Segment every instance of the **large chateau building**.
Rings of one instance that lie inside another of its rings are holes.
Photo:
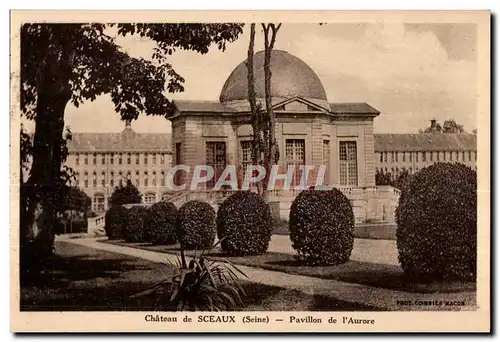
[[[145,203],[154,203],[161,200],[168,193],[165,181],[166,173],[170,169],[171,161],[170,134],[137,133],[133,130],[130,122],[127,122],[123,131],[118,133],[73,133],[72,140],[68,142],[68,150],[69,154],[66,164],[72,168],[75,173],[75,185],[82,189],[92,200],[92,210],[97,213],[105,211],[109,206],[109,199],[115,187],[122,183],[131,180],[141,193]]]
[[[373,124],[380,112],[366,103],[330,103],[319,76],[303,61],[285,51],[275,50],[272,54],[272,104],[276,119],[276,136],[279,155],[278,165],[281,174],[285,174],[289,166],[297,167],[292,179],[291,189],[286,189],[281,181],[272,193],[271,201],[277,203],[281,216],[286,219],[291,203],[298,192],[292,188],[301,180],[300,165],[315,166],[308,178],[308,184],[315,184],[319,167],[325,165],[326,171],[323,184],[340,188],[352,202],[357,222],[392,221],[400,191],[389,186],[375,186],[376,169],[395,173],[405,168],[412,173],[435,161],[462,161],[475,166],[476,150],[476,136],[465,134],[373,134]],[[213,192],[213,187],[227,165],[236,165],[240,176],[251,162],[251,147],[252,131],[248,98],[246,65],[244,60],[231,73],[222,88],[219,101],[174,101],[173,111],[166,114],[172,125],[172,132],[163,134],[135,133],[128,122],[123,132],[110,134],[75,133],[69,147],[70,156],[67,163],[76,171],[76,182],[92,199],[93,209],[97,212],[105,212],[113,188],[120,181],[131,180],[143,195],[143,201],[149,204],[167,198],[179,205],[190,199],[203,199],[217,206],[229,192]],[[190,183],[195,165],[211,165],[215,171],[214,179],[193,191],[179,191],[172,197],[166,186],[166,175],[173,165],[191,165],[191,171],[176,174],[175,185]],[[265,106],[264,71],[264,52],[257,52],[254,58],[255,89],[258,102]]]
[[[375,134],[376,171],[383,173],[388,173],[395,176],[405,171],[412,175],[425,167],[437,162],[459,162],[467,165],[476,170],[477,154],[477,137],[475,134],[459,133],[418,133],[416,134]]]

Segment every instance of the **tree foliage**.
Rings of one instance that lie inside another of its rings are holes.
[[[129,180],[127,180],[126,184],[120,183],[115,189],[110,198],[110,205],[115,206],[127,204],[136,204],[142,202],[142,195],[134,184]]]
[[[62,206],[63,204],[63,210],[68,210],[75,211],[83,213],[87,213],[91,207],[91,198],[87,194],[77,187],[73,186],[71,187],[67,187],[64,192]]]
[[[424,129],[419,130],[420,133],[465,133],[465,131],[463,127],[464,126],[459,124],[453,119],[449,119],[444,121],[443,125],[442,125],[435,121],[435,125],[432,124],[428,127]]]

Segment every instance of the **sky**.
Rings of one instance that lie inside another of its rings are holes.
[[[374,121],[375,133],[417,133],[420,128],[426,128],[433,117],[442,123],[445,119],[454,119],[469,132],[476,128],[476,97],[477,89],[476,26],[472,24],[374,24],[330,23],[326,25],[310,24],[283,24],[278,34],[275,48],[288,51],[308,64],[318,75],[324,86],[329,102],[365,102],[382,112]],[[204,100],[218,101],[223,84],[233,69],[246,58],[249,37],[248,26],[242,35],[223,52],[213,47],[207,55],[201,55],[194,52],[177,51],[169,58],[174,68],[185,80],[183,93],[166,95],[171,99]],[[116,113],[109,96],[102,96],[77,108],[69,104],[64,119],[73,132],[117,132],[122,130],[124,125]],[[136,57],[150,58],[154,42],[136,37],[121,37],[116,40],[128,53]],[[170,123],[165,118],[142,116],[131,124],[137,132],[170,132]],[[264,49],[262,32],[257,30],[256,51]]]

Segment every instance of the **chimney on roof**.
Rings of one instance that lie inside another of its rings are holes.
[[[430,120],[431,122],[431,129],[434,130],[437,128],[437,124],[436,126],[437,122],[436,119],[432,119]]]

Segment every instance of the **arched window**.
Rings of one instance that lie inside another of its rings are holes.
[[[145,196],[145,203],[148,204],[152,204],[156,202],[156,195],[153,193],[146,193]]]
[[[105,210],[104,201],[104,195],[101,193],[96,193],[94,196],[92,206],[93,206],[93,210],[98,213],[102,212]]]

